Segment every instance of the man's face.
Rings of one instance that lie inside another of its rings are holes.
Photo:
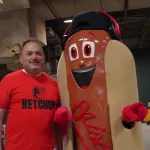
[[[45,60],[44,53],[42,49],[38,44],[34,42],[29,42],[31,43],[27,43],[22,50],[22,54],[20,58],[21,64],[22,62],[23,68],[27,71],[32,72],[36,72],[38,73],[42,71],[43,66],[45,62]]]

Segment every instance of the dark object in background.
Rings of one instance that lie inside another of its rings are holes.
[[[45,55],[45,61],[48,62],[49,57],[48,46],[43,46],[43,50]]]
[[[149,88],[150,90],[150,49],[142,48],[141,49],[137,49],[131,50],[132,53],[134,57],[135,61],[136,68],[137,80],[138,85],[139,99],[142,102],[144,102],[144,104],[146,107],[150,99]]]

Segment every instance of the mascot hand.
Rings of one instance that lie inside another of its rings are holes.
[[[60,125],[61,130],[63,134],[66,134],[68,125],[70,120],[72,120],[71,116],[67,108],[62,106],[58,108],[55,113],[54,117],[54,121]]]
[[[123,110],[122,113],[122,120],[128,123],[131,122],[136,122],[143,121],[148,111],[144,106],[142,102],[139,102],[135,103],[131,105],[126,106]]]

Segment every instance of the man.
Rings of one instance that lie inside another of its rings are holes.
[[[56,127],[54,120],[54,115],[57,122],[57,115],[53,113],[55,113],[55,111],[60,105],[60,99],[57,82],[51,77],[42,71],[43,66],[45,62],[44,51],[43,53],[41,42],[34,38],[31,38],[23,43],[21,51],[20,61],[24,69],[9,74],[4,77],[0,84],[0,90],[1,94],[0,99],[0,132],[2,128],[2,122],[5,110],[7,112],[6,133],[6,139],[5,150],[53,150],[56,145],[55,138],[54,125]],[[59,138],[61,138],[61,132],[57,129],[59,133]],[[67,109],[62,108],[64,115],[66,110]],[[60,106],[59,114],[62,112]],[[59,116],[58,119],[64,119]],[[62,147],[61,143],[59,148],[63,148]],[[56,140],[60,143],[60,139]]]

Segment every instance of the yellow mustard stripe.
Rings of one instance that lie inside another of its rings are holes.
[[[147,113],[144,119],[144,122],[150,122],[150,108],[149,108]]]

